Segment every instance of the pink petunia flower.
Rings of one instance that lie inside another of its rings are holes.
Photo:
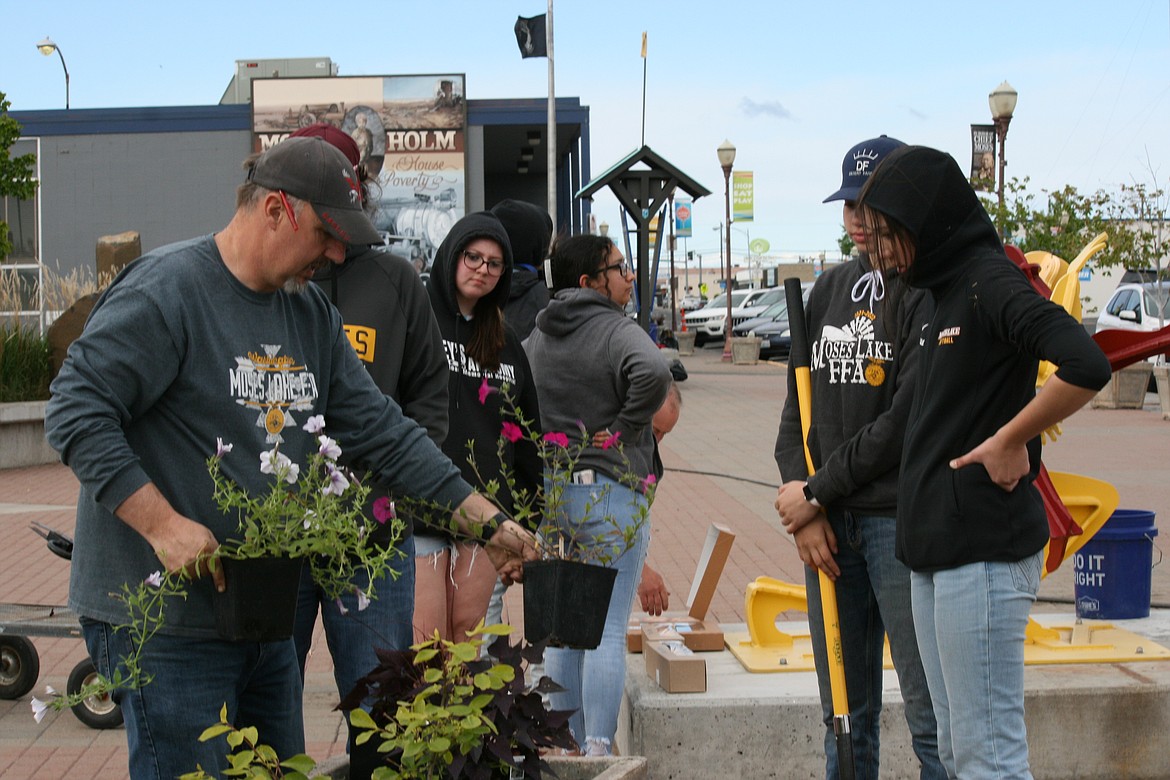
[[[543,439],[547,442],[563,448],[567,448],[569,444],[567,435],[565,433],[557,432],[549,432],[544,434]]]
[[[502,425],[502,435],[510,442],[514,443],[523,438],[523,432],[519,425],[510,421],[505,421]]]
[[[314,415],[309,418],[303,427],[303,430],[311,434],[319,433],[321,431],[325,428],[325,421],[323,415]]]
[[[484,377],[478,390],[478,397],[481,404],[485,404],[488,396],[492,394],[498,391],[489,385],[486,377]]]
[[[658,478],[653,474],[648,474],[642,482],[643,493],[656,484]]]
[[[395,504],[389,497],[383,496],[375,501],[373,507],[373,513],[375,518],[379,523],[384,524],[388,521],[396,517]]]
[[[231,452],[233,447],[232,443],[224,443],[220,437],[216,437],[216,451],[215,456],[217,459],[221,459],[227,454]]]
[[[621,434],[619,430],[618,432],[613,433],[602,442],[600,449],[607,450],[616,445]]]
[[[154,588],[159,588],[162,584],[162,578],[161,571],[156,570],[145,579],[145,584]]]

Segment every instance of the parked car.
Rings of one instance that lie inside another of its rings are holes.
[[[761,316],[766,309],[785,299],[784,287],[767,288],[762,295],[740,310],[733,312],[733,333],[735,326],[747,320]]]
[[[760,359],[766,359],[776,358],[785,359],[789,356],[791,349],[791,332],[788,319],[784,318],[771,321],[757,326],[751,332],[760,339]],[[738,331],[733,331],[736,335],[740,335]],[[748,335],[747,330],[742,335]]]
[[[733,334],[737,336],[755,335],[760,338],[760,357],[765,359],[776,358],[787,359],[791,348],[791,339],[787,303],[784,299],[766,309],[759,317],[747,320],[733,327]],[[806,303],[813,283],[802,283],[802,296]]]
[[[707,298],[694,295],[689,295],[681,298],[679,306],[683,310],[688,312],[697,310],[705,306],[708,300]]]
[[[708,341],[721,340],[724,336],[724,324],[727,314],[727,300],[725,292],[710,300],[706,306],[696,312],[688,312],[684,320],[687,330],[695,332],[695,346],[701,346]],[[769,290],[752,290],[746,289],[731,291],[732,318],[735,319],[737,312],[751,306]]]
[[[1129,283],[1119,285],[1109,299],[1099,315],[1096,327],[1097,331],[1112,329],[1132,331],[1156,331],[1166,324],[1170,324],[1170,280],[1161,282]]]
[[[768,324],[777,319],[787,320],[787,300],[780,300],[767,307],[757,316],[735,323],[733,327],[733,336],[745,336],[750,334],[755,328]]]

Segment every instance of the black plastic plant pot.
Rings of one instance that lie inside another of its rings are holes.
[[[268,642],[285,640],[292,636],[294,626],[302,558],[258,558],[244,560],[220,559],[226,585],[225,593],[213,592],[213,599],[217,631],[224,640],[245,642]]]
[[[573,561],[557,559],[524,563],[524,615],[525,639],[532,644],[547,638],[550,646],[578,649],[594,649],[600,644],[616,575],[616,569]]]

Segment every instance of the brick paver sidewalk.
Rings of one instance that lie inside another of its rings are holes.
[[[711,617],[722,623],[742,623],[745,585],[762,574],[800,583],[804,574],[790,539],[779,531],[772,504],[778,477],[771,453],[786,385],[783,365],[732,366],[719,362],[719,348],[708,348],[684,360],[691,377],[683,384],[684,406],[680,423],[661,448],[667,470],[654,507],[650,562],[661,572],[672,594],[670,607],[682,610],[707,527],[714,521],[731,527],[737,539],[711,609]],[[28,698],[42,693],[46,684],[63,691],[69,671],[84,655],[83,645],[76,639],[36,639],[42,669],[36,690],[18,701],[0,700],[0,780],[64,776],[118,778],[126,776],[125,733],[121,730],[101,732],[88,729],[69,713],[49,716],[42,725],[33,723]],[[1170,454],[1170,426],[1150,407],[1145,410],[1083,410],[1065,424],[1065,436],[1045,452],[1050,468],[1090,475],[1113,482],[1122,494],[1122,507],[1155,509],[1162,524],[1170,508],[1170,482],[1165,476]],[[68,564],[50,553],[27,526],[33,519],[71,533],[78,485],[67,468],[56,465],[0,471],[0,602],[62,604],[66,597]],[[331,710],[337,699],[327,651],[311,656],[306,684],[306,732],[309,752],[319,760],[344,750],[344,729],[340,716]],[[1069,599],[1072,595],[1071,569],[1059,570],[1042,585],[1041,596]],[[1154,602],[1170,602],[1170,565],[1154,568]],[[505,617],[518,626],[522,613],[519,588],[507,597]],[[1043,611],[1063,611],[1047,603]]]

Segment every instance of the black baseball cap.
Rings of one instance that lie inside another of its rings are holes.
[[[290,137],[260,155],[249,172],[250,181],[271,190],[279,190],[309,203],[330,234],[348,244],[365,245],[381,243],[382,239],[364,212],[358,175],[344,153],[320,137]]]

